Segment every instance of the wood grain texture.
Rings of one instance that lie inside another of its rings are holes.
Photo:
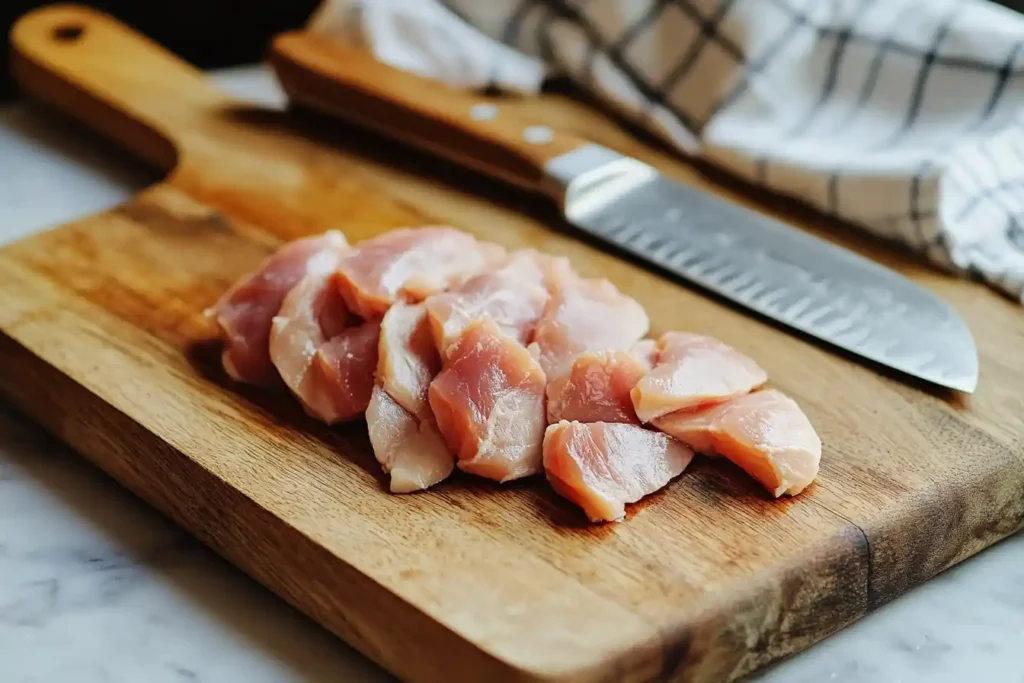
[[[12,37],[16,72],[23,88],[116,140],[171,175],[124,205],[0,249],[0,392],[94,462],[260,581],[399,676],[411,680],[720,680],[738,677],[820,639],[902,592],[1019,528],[1024,518],[1024,371],[1015,357],[1024,335],[1020,308],[978,285],[952,279],[779,202],[763,204],[632,138],[599,114],[561,96],[502,104],[518,114],[642,158],[676,178],[777,215],[877,258],[944,296],[966,318],[979,343],[981,370],[978,392],[969,398],[933,394],[887,378],[576,239],[542,202],[345,126],[234,102],[204,81],[199,73],[103,16],[71,5],[38,10],[18,23]],[[656,334],[677,327],[714,335],[758,359],[778,387],[800,401],[825,445],[820,478],[802,497],[774,502],[727,462],[704,462],[633,509],[625,524],[595,527],[539,480],[503,487],[457,475],[428,493],[401,497],[388,494],[360,423],[332,431],[311,421],[290,398],[236,387],[219,368],[213,330],[201,313],[228,285],[282,241],[336,226],[354,241],[394,227],[441,220],[510,247],[530,246],[569,257],[584,274],[605,276],[648,308]],[[55,41],[55,28],[82,27],[75,41]]]

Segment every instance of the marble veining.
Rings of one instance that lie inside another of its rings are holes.
[[[213,554],[131,494],[8,407],[0,404],[0,683],[101,683],[237,681],[259,683],[393,680],[387,674]],[[1024,535],[1018,534],[947,572],[814,647],[761,673],[755,680],[773,683],[948,683],[964,681],[1024,683]],[[0,243],[65,220],[111,206],[154,179],[108,146],[37,110],[20,106],[0,111]],[[250,68],[221,73],[218,77],[236,93],[264,102],[279,103],[281,98],[264,69]]]

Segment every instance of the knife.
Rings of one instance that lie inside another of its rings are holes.
[[[497,105],[468,92],[381,63],[366,51],[323,36],[291,31],[275,37],[267,57],[283,89],[293,102],[374,130],[521,187],[543,193],[557,201],[567,222],[585,233],[790,328],[874,362],[934,384],[972,393],[977,385],[978,361],[974,340],[967,326],[945,302],[901,275],[849,251],[757,213],[669,179],[649,165],[599,145],[507,116]]]

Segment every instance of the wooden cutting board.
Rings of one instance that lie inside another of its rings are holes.
[[[949,278],[817,218],[759,205],[897,267],[950,301],[968,321],[980,346],[982,376],[975,396],[933,395],[832,354],[574,238],[542,203],[344,126],[246,104],[227,97],[191,67],[102,15],[70,5],[30,13],[13,28],[14,70],[24,89],[116,141],[170,176],[123,205],[0,249],[0,391],[100,467],[273,590],[399,676],[411,680],[717,680],[738,677],[788,653],[796,652],[1020,527],[1024,516],[1024,369],[1018,357],[1024,334],[1022,309],[979,285]],[[355,241],[397,226],[445,221],[510,247],[530,246],[569,257],[586,275],[603,275],[648,307],[656,333],[677,327],[715,335],[759,359],[778,386],[802,404],[825,442],[820,480],[800,498],[774,501],[728,463],[704,461],[635,508],[623,524],[595,526],[538,480],[503,487],[459,476],[422,495],[388,495],[361,423],[330,431],[305,417],[290,398],[235,387],[219,368],[213,332],[200,312],[283,240],[336,227]],[[636,141],[603,117],[564,97],[500,105],[639,157],[681,179],[749,204],[741,193],[713,184],[687,165]]]

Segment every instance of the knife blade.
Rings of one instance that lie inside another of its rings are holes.
[[[977,351],[969,328],[945,302],[903,276],[872,261],[768,217],[671,180],[648,165],[598,145],[587,145],[550,160],[544,170],[562,192],[564,218],[576,228],[791,328],[865,358],[932,383],[966,392],[975,391],[978,373]]]
[[[976,388],[978,376],[977,350],[969,328],[950,306],[930,292],[890,269],[783,223],[669,179],[652,166],[599,145],[522,121],[474,95],[383,64],[361,50],[317,35],[292,31],[275,37],[268,58],[281,85],[293,102],[377,131],[530,190],[544,193],[557,201],[567,222],[586,234],[807,336],[926,382],[970,393]]]

